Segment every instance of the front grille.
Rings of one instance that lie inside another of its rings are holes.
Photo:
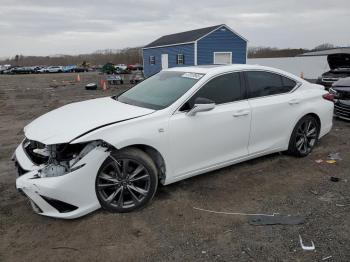
[[[38,165],[45,163],[48,161],[48,157],[43,156],[39,154],[34,153],[33,150],[36,149],[41,149],[45,148],[45,145],[39,142],[27,139],[26,138],[23,142],[23,148],[28,157],[30,158],[32,162]]]
[[[338,101],[334,105],[334,111],[335,115],[341,116],[346,118],[350,118],[350,106],[342,103]]]
[[[350,88],[349,91],[339,90],[340,89],[335,89],[336,91],[336,98],[342,100],[350,100]]]
[[[325,78],[327,77],[323,78],[322,79],[323,82],[328,82],[332,83],[337,81],[340,79],[338,78]]]

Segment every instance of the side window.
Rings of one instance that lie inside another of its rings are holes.
[[[191,109],[193,106],[196,98],[199,97],[205,98],[213,100],[216,104],[220,104],[225,103],[236,101],[242,99],[242,94],[241,90],[240,77],[239,73],[228,73],[230,74],[225,74],[217,77],[211,80],[199,89],[179,111],[185,111]]]
[[[150,65],[154,65],[155,63],[155,56],[149,56],[149,63]]]
[[[282,79],[283,87],[286,93],[287,92],[291,92],[289,91],[293,90],[297,83],[293,80],[289,79],[290,78],[284,77],[282,75]]]
[[[247,81],[249,88],[249,98],[261,97],[266,96],[278,94],[286,93],[292,90],[296,86],[296,82],[288,78],[273,73],[261,71],[249,71],[245,73]]]

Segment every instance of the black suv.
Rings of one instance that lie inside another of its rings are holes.
[[[338,53],[336,54],[331,54],[327,56],[327,60],[330,68],[330,70],[322,74],[322,76],[317,79],[317,84],[320,84],[324,86],[328,89],[332,86],[332,84],[339,80],[339,79],[347,77],[350,77],[350,54],[346,53]]]

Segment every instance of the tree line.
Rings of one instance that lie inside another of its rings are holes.
[[[142,50],[139,46],[134,48],[128,48],[117,50],[110,49],[100,50],[90,54],[68,55],[42,56],[27,56],[19,55],[0,61],[0,64],[9,64],[17,66],[50,65],[80,65],[85,61],[92,66],[103,65],[109,62],[116,64],[142,64]],[[248,58],[265,58],[288,57],[292,57],[306,52],[323,50],[335,48],[335,46],[328,43],[319,45],[312,49],[298,48],[283,48],[285,49],[270,47],[248,47]]]
[[[68,55],[41,56],[29,56],[17,55],[13,57],[0,61],[0,64],[8,64],[16,66],[27,66],[40,65],[44,66],[59,65],[63,66],[68,65],[81,65],[85,61],[92,66],[103,65],[108,62],[116,64],[142,64],[142,55],[141,48],[124,48],[126,49],[116,50],[108,49],[104,50],[100,50],[90,54]]]

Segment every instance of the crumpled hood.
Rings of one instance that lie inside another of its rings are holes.
[[[110,124],[146,115],[154,112],[154,110],[130,105],[119,102],[110,97],[106,97],[69,104],[54,110],[43,115],[36,119],[25,127],[24,130],[25,135],[28,139],[37,141],[46,144],[53,144],[66,143],[83,134],[99,127]]]

